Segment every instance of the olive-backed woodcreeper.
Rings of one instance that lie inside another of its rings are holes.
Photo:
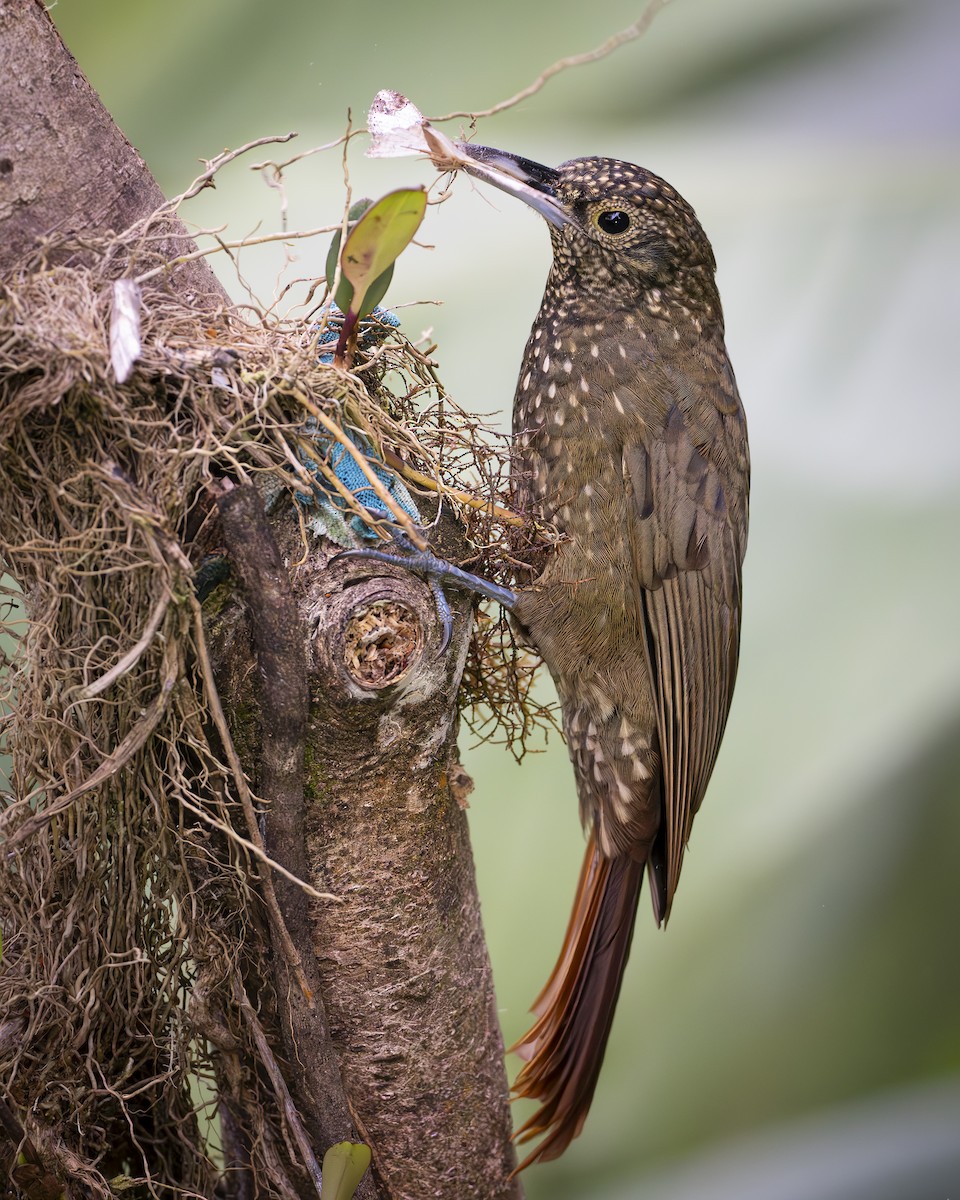
[[[490,148],[460,145],[471,158],[465,169],[530,204],[548,223],[554,256],[542,303],[524,352],[514,403],[512,489],[517,508],[555,523],[561,538],[539,576],[522,582],[510,607],[514,619],[548,666],[559,693],[566,738],[589,839],[572,915],[557,966],[534,1008],[538,1019],[518,1049],[526,1061],[514,1089],[541,1104],[520,1132],[522,1139],[545,1135],[526,1162],[557,1157],[580,1131],[592,1100],[627,959],[642,880],[646,873],[657,923],[667,921],[691,828],[712,772],[729,710],[738,662],[742,565],[747,533],[749,466],[745,421],[727,351],[712,249],[691,207],[664,180],[631,163],[600,157],[577,158],[554,169]]]

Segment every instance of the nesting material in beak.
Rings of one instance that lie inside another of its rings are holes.
[[[385,90],[378,93],[368,114],[368,128],[373,141],[366,153],[370,157],[393,157],[426,154],[440,171],[463,171],[519,199],[534,209],[550,223],[559,227],[570,220],[555,198],[554,189],[559,175],[555,170],[520,156],[492,148],[451,140],[443,132],[432,127],[412,102],[398,92]]]

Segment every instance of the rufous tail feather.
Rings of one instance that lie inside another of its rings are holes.
[[[557,964],[533,1008],[538,1019],[529,1032],[512,1049],[526,1060],[512,1088],[517,1097],[537,1099],[542,1106],[516,1133],[521,1143],[541,1135],[545,1136],[517,1169],[558,1157],[582,1129],[597,1082],[630,947],[645,864],[625,855],[606,859],[592,834],[587,846],[571,917]]]

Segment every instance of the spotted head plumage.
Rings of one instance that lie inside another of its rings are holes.
[[[476,159],[474,173],[497,172],[488,177],[500,187],[517,195],[542,215],[549,224],[554,260],[547,290],[584,305],[602,308],[630,306],[667,318],[686,310],[708,321],[721,316],[714,276],[715,262],[712,248],[692,207],[668,182],[643,167],[622,160],[597,156],[575,158],[553,169],[485,147],[471,147]]]
[[[659,299],[705,310],[707,317],[719,308],[714,280],[715,264],[712,248],[693,209],[669,183],[642,167],[621,160],[598,157],[572,159],[558,167],[552,192],[568,218],[564,223],[550,226],[558,285],[567,275],[575,275],[580,294],[596,302],[634,303],[645,292],[660,291]]]

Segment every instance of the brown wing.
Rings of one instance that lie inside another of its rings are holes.
[[[640,588],[639,617],[645,636],[647,664],[653,688],[662,761],[664,818],[648,867],[657,922],[668,917],[691,827],[713,769],[731,700],[738,662],[741,597],[741,570],[746,538],[749,468],[744,418],[732,374],[725,357],[698,371],[694,375],[717,381],[695,392],[680,371],[661,367],[660,382],[668,402],[662,431],[623,446],[624,483],[632,493],[636,520],[630,523],[634,565]]]

